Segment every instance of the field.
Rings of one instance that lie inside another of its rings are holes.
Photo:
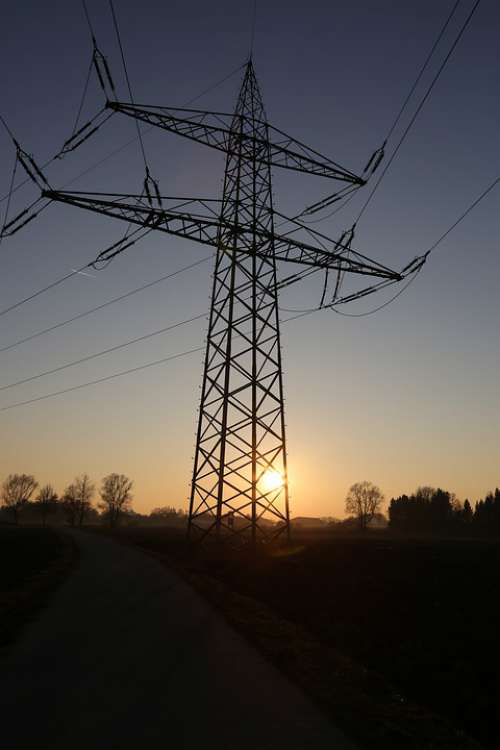
[[[72,546],[50,528],[28,527],[0,526],[0,646],[3,646],[16,636],[24,623],[29,620],[46,601],[51,592],[60,581],[71,564],[75,554]]]
[[[254,555],[210,550],[191,556],[178,532],[157,529],[120,531],[121,536],[171,563],[220,608],[232,622],[270,658],[315,697],[334,719],[366,747],[464,748],[477,746],[469,737],[475,738],[484,747],[499,747],[500,734],[496,712],[498,696],[496,677],[500,667],[500,654],[497,647],[500,622],[500,605],[496,594],[500,555],[500,543],[466,540],[403,540],[376,533],[369,538],[295,537],[293,549]]]

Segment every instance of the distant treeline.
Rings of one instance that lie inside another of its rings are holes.
[[[468,498],[461,504],[454,494],[439,488],[420,487],[412,495],[404,495],[391,499],[388,510],[390,528],[396,531],[411,533],[415,532],[495,536],[500,535],[500,489],[497,488],[472,506]]]
[[[119,524],[134,525],[172,525],[185,524],[187,512],[170,506],[157,507],[148,514],[138,514],[132,508],[132,481],[123,474],[110,474],[103,478],[100,486],[96,506],[93,502],[96,492],[95,483],[85,474],[77,477],[59,496],[50,483],[40,487],[34,476],[25,474],[11,474],[2,483],[0,489],[0,523],[34,523],[77,526],[85,524],[103,524],[114,526]]]

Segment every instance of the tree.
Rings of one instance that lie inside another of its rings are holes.
[[[66,488],[63,499],[64,504],[68,514],[69,521],[71,526],[82,526],[86,513],[91,509],[91,501],[95,487],[86,473],[75,479],[75,481]]]
[[[58,498],[57,494],[51,485],[47,484],[40,489],[37,499],[37,504],[42,520],[43,527],[46,525],[46,519],[49,514],[55,511]]]
[[[12,474],[3,482],[1,496],[4,505],[12,511],[16,524],[18,524],[20,511],[29,501],[38,484],[32,475],[22,474]]]
[[[458,530],[461,522],[468,514],[472,515],[470,504],[467,500],[463,508],[453,492],[427,486],[417,488],[413,495],[402,495],[391,500],[389,508],[389,518],[391,528],[404,532],[433,533],[451,533]]]
[[[130,510],[132,497],[131,489],[134,483],[122,474],[111,473],[102,480],[102,486],[100,492],[101,501],[98,506],[103,510],[109,521],[110,526],[113,527],[118,523],[121,513]]]
[[[468,499],[465,499],[462,511],[462,518],[463,522],[469,525],[473,520],[474,515],[471,504]]]
[[[361,529],[366,529],[367,525],[377,512],[380,512],[384,498],[380,489],[372,483],[367,481],[363,481],[352,485],[346,498],[345,509],[346,513],[356,517]]]

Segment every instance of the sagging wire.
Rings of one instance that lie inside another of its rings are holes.
[[[134,118],[135,125],[139,141],[145,169],[144,188],[144,192],[151,208],[153,208],[153,203],[155,199],[159,207],[162,208],[162,202],[158,182],[151,175],[140,127],[138,120]],[[126,81],[131,103],[135,104],[134,98],[125,58],[124,50],[115,10],[113,0],[109,0],[110,9],[120,51]]]
[[[17,150],[16,152],[13,169],[9,188],[8,199],[4,217],[0,231],[0,245],[3,239],[5,227],[6,226],[9,214],[11,200],[13,191],[14,183],[18,165]]]
[[[332,211],[330,213],[318,218],[314,219],[307,219],[302,213],[298,215],[304,223],[306,223],[310,225],[320,223],[332,217],[340,212],[344,207],[350,203],[357,193],[357,189],[347,196],[343,202]]]
[[[438,34],[420,69],[416,78],[402,104],[382,144],[372,155],[368,161],[362,173],[363,184],[367,183],[377,170],[385,156],[385,148],[409,103],[438,46],[448,27],[461,1],[455,0],[454,4]],[[331,205],[339,200],[339,194],[335,193],[307,208],[301,214],[305,216],[317,213]],[[396,154],[400,143],[393,154],[389,163],[379,179],[357,219],[359,220],[373,194],[378,187]],[[332,213],[317,220],[317,222],[330,218],[348,203],[361,185],[356,185],[353,190],[353,195],[340,207]],[[477,7],[478,0],[466,22],[465,27]],[[460,32],[457,42],[460,37],[462,32]]]
[[[412,127],[417,117],[431,93],[435,85],[471,20],[481,0],[476,0],[453,42],[448,52],[433,78],[409,123],[384,169],[358,214],[355,224],[359,221],[389,168],[396,156],[401,146]],[[425,60],[417,77],[392,125],[381,149],[375,152],[365,167],[365,171],[369,169],[376,170],[382,161],[384,148],[389,138],[392,134],[436,49],[458,7],[460,0],[456,0],[439,34]],[[328,198],[324,200],[328,202]]]
[[[0,348],[0,353],[11,350],[25,343],[86,317],[93,313],[106,308],[116,303],[127,299],[140,292],[155,286],[205,263],[212,260],[212,255],[205,257],[190,264],[132,289],[116,297],[107,300],[100,304],[52,325],[48,327],[37,331]]]
[[[393,303],[398,297],[402,295],[415,280],[418,274],[421,270],[423,266],[423,262],[419,267],[409,274],[408,273],[409,278],[405,285],[391,298],[374,309],[361,313],[349,313],[338,310],[335,308],[340,304],[346,304],[340,301],[334,305],[330,305],[328,309],[337,314],[346,317],[358,318],[372,315],[378,312]],[[379,288],[375,290],[372,291],[378,291],[381,289]],[[390,282],[394,284],[398,282]]]
[[[83,177],[136,142],[137,138],[136,136],[121,145],[65,183],[62,187],[67,187]],[[185,103],[186,108],[208,93],[219,87],[245,67],[247,63],[245,62],[233,70],[215,83],[208,87]],[[26,178],[13,187],[12,194],[13,194],[26,185],[30,178]],[[43,163],[41,168],[45,169],[57,159],[57,155]],[[9,192],[0,197],[0,204],[9,199]],[[150,126],[144,131],[147,132],[153,130],[154,126]],[[0,114],[0,120],[7,127],[5,122]]]
[[[100,109],[98,113],[86,123],[78,129],[78,125],[87,95],[92,69],[94,69],[99,83],[105,97],[106,103],[111,99],[116,97],[116,90],[107,59],[98,47],[95,34],[85,1],[81,0],[89,28],[92,44],[92,53],[87,75],[73,130],[70,137],[64,143],[62,148],[57,155],[57,158],[62,158],[68,153],[76,149],[96,132],[115,112],[108,112],[106,106]],[[102,121],[95,124],[105,112],[107,113]]]
[[[55,158],[61,159],[62,158],[69,153],[75,150],[86,141],[104,125],[115,113],[114,111],[109,112],[103,107],[94,117],[82,126],[65,141],[61,149],[57,154]],[[106,117],[96,124],[96,121],[106,112]]]
[[[88,69],[83,91],[79,106],[75,120],[71,135],[72,136],[74,135],[77,129],[78,125],[85,101],[88,89],[93,66],[93,59],[91,59]]]
[[[121,56],[123,66],[131,103],[135,104],[125,58],[124,51],[113,2],[113,0],[109,0],[110,9],[116,34]],[[148,173],[148,164],[141,131],[138,121],[134,117],[134,120],[141,149],[146,173]]]
[[[363,171],[359,183],[352,185],[334,193],[307,207],[299,214],[300,217],[305,216],[305,217],[313,215],[323,210],[333,204],[345,198],[351,199],[361,186],[366,184],[378,168],[385,155],[385,148],[387,141],[386,139],[382,145],[372,154]],[[321,220],[328,218],[324,217]]]
[[[473,16],[479,5],[482,0],[476,0],[473,6],[461,27],[444,59],[438,69],[431,81],[419,103],[415,111],[378,179],[370,192],[355,221],[359,221],[365,211],[386,174],[398,153],[402,145],[412,128],[415,122],[452,55],[472,19]],[[438,42],[457,8],[460,0],[457,0],[436,42]]]
[[[355,233],[355,224],[353,224],[350,230],[344,231],[339,240],[338,245],[345,247],[345,258],[348,259],[351,248],[351,246]],[[337,277],[332,299],[330,303],[331,304],[336,300],[340,291],[345,275],[345,270],[340,266],[337,273]],[[323,307],[328,285],[328,269],[326,270],[323,291],[319,307]]]
[[[90,17],[87,6],[86,1],[82,0],[82,4],[92,42],[93,50],[91,61],[91,67],[94,66],[99,82],[107,100],[110,99],[109,92],[115,95],[115,86],[111,74],[107,59],[102,53],[97,45],[96,36]]]
[[[130,233],[131,224],[129,224],[124,236],[119,240],[100,252],[96,258],[89,265],[93,270],[100,271],[106,269],[115,257],[123,252],[152,231],[154,227],[145,228],[141,226]]]
[[[409,280],[393,297],[374,309],[363,313],[345,313],[335,309],[342,305],[358,300],[389,287],[401,281],[399,280],[385,280],[343,297],[339,297],[323,307],[318,306],[306,309],[297,309],[280,307],[281,311],[289,313],[298,313],[299,315],[307,315],[327,309],[347,317],[364,317],[375,313],[386,307],[396,300],[410,285],[416,276],[421,270],[427,259],[427,254],[415,258],[401,272],[401,278],[409,278]]]
[[[13,192],[14,179],[18,164],[20,164],[28,176],[29,179],[34,182],[41,192],[52,189],[41,169],[37,165],[32,155],[25,151],[11,133],[12,139],[16,148],[15,166],[11,184],[7,209],[3,225],[0,234],[0,241],[5,237],[13,235],[33,220],[50,204],[50,200],[46,201],[38,211],[33,211],[34,207],[43,200],[42,196],[39,197],[26,208],[19,213],[12,219],[8,221],[8,210],[10,206],[10,198]]]

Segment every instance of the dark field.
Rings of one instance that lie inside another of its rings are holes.
[[[72,560],[73,552],[60,536],[49,528],[0,526],[0,647],[15,637],[22,626],[46,600],[50,593],[60,580]]]
[[[360,690],[372,692],[374,701],[382,701],[374,711],[388,712],[378,738],[376,717],[369,737],[360,736],[371,747],[469,747],[466,738],[459,742],[461,731],[477,739],[484,747],[500,747],[500,734],[497,715],[498,691],[500,605],[496,591],[500,562],[500,542],[431,540],[408,541],[378,535],[367,539],[296,537],[292,553],[267,553],[253,557],[240,553],[207,551],[191,559],[182,540],[173,531],[136,529],[122,532],[129,540],[178,564],[189,576],[203,580],[203,587],[207,592],[207,579],[223,586],[226,592],[235,592],[260,602],[279,617],[298,626],[326,649],[330,648],[352,660],[344,676],[366,666],[368,685],[360,683]],[[399,721],[393,701],[399,701],[404,725],[414,723],[414,704],[448,719],[447,723],[458,730],[455,740],[448,740],[445,729],[440,740],[438,727],[427,729],[427,738],[410,737],[414,728],[410,728],[407,743],[387,726]],[[220,590],[214,601],[223,609],[235,608]],[[360,703],[358,721],[363,723],[363,713],[371,707]],[[436,732],[436,744],[428,739]],[[283,639],[291,637],[283,630]],[[279,652],[279,643],[272,647]]]

